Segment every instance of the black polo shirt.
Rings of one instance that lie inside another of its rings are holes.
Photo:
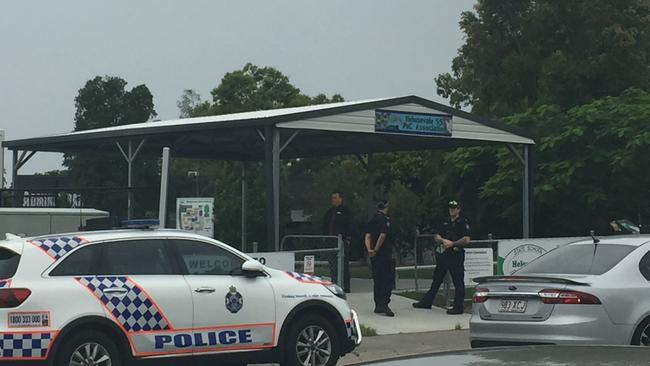
[[[351,232],[351,223],[352,221],[351,212],[345,205],[339,205],[341,206],[332,207],[327,211],[324,217],[323,222],[322,230],[325,235],[342,235],[344,238],[350,236]]]
[[[374,248],[381,233],[383,233],[387,235],[380,249],[374,258],[377,259],[390,259],[392,256],[393,238],[390,217],[381,212],[377,212],[367,225],[366,233],[370,233],[372,240],[372,247]]]
[[[471,229],[469,223],[466,219],[462,217],[458,217],[457,219],[452,221],[451,218],[447,218],[442,224],[442,226],[438,233],[442,238],[450,240],[454,242],[466,236],[471,236]]]

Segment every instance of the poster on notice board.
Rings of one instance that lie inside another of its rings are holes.
[[[212,238],[214,237],[214,198],[177,198],[176,205],[176,228]]]

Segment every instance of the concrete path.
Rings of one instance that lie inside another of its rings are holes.
[[[373,328],[381,335],[407,333],[415,333],[437,331],[444,331],[460,329],[469,329],[470,314],[454,315],[447,315],[444,309],[434,307],[430,310],[424,309],[415,309],[411,306],[414,301],[408,298],[394,294],[392,295],[390,305],[391,309],[395,312],[396,316],[392,318],[373,313],[374,308],[373,295],[370,291],[363,293],[354,293],[348,294],[348,301],[353,309],[358,313],[361,324]]]
[[[353,293],[366,292],[372,292],[373,288],[373,283],[371,279],[351,278],[351,289]],[[399,279],[397,282],[397,291],[404,291],[409,290],[411,291],[416,289],[415,279]],[[427,279],[419,279],[417,287],[419,291],[425,291],[429,289],[432,281],[430,277]],[[443,291],[442,286],[440,291]]]

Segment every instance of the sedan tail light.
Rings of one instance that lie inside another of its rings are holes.
[[[601,304],[600,300],[596,296],[582,292],[567,290],[550,289],[546,289],[539,292],[539,295],[542,299],[545,304]]]
[[[483,303],[487,300],[488,296],[489,290],[485,288],[476,288],[472,300],[473,303]]]
[[[10,289],[0,289],[0,308],[12,308],[16,307],[20,305],[31,295],[31,291],[29,289],[19,288],[14,288]]]

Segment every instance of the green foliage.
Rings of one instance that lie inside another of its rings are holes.
[[[363,337],[368,337],[377,336],[378,334],[376,330],[376,329],[373,328],[365,325],[364,324],[360,324],[361,332]]]
[[[195,117],[209,115],[215,115],[293,107],[338,102],[342,102],[343,98],[338,93],[329,98],[323,94],[312,97],[301,93],[299,89],[290,83],[289,78],[273,67],[258,67],[248,62],[242,69],[227,73],[221,80],[220,84],[211,91],[212,102],[202,101],[199,94],[190,89],[186,89],[177,104],[181,112],[181,117]]]
[[[438,92],[456,106],[471,106],[474,113],[502,118],[505,123],[520,127],[529,132],[538,144],[534,155],[536,235],[583,235],[590,229],[605,232],[607,220],[620,216],[639,221],[648,214],[643,207],[645,174],[641,164],[645,160],[647,145],[644,139],[647,119],[644,103],[650,79],[650,17],[649,2],[641,0],[610,1],[606,0],[544,1],[522,0],[479,0],[474,12],[463,12],[460,24],[467,38],[452,63],[452,73],[440,75],[436,78]],[[447,182],[460,186],[465,207],[475,223],[480,223],[479,233],[492,232],[498,237],[518,237],[521,233],[521,163],[503,147],[460,148],[444,157],[452,178]]]
[[[460,25],[467,39],[452,62],[452,73],[442,74],[436,78],[438,94],[448,98],[454,106],[471,105],[474,112],[484,115],[503,116],[524,111],[537,103],[559,105],[564,108],[582,104],[601,97],[620,94],[625,89],[632,86],[647,88],[650,81],[650,20],[648,2],[643,0],[580,0],[564,1],[542,0],[480,0],[472,12],[463,12]]]
[[[152,95],[145,85],[140,85],[126,91],[127,82],[121,78],[108,76],[102,77],[97,76],[80,89],[75,100],[75,131],[116,126],[147,121],[156,116]],[[114,154],[88,152],[65,154],[64,163],[77,187],[127,187],[126,163],[116,147]],[[83,193],[81,199],[84,206],[108,210],[113,214],[126,217],[126,192],[110,192],[95,190],[96,191]],[[140,158],[134,164],[134,186],[154,186],[159,182],[157,161]],[[141,216],[153,209],[152,205],[157,203],[155,190],[145,189],[136,193],[136,213]]]
[[[259,67],[249,63],[240,70],[227,73],[212,91],[212,102],[203,101],[199,94],[190,89],[185,90],[177,103],[181,117],[193,117],[302,106],[344,101],[337,93],[330,98],[323,94],[312,97],[301,93],[299,89],[290,83],[289,78],[273,67]],[[241,240],[241,163],[222,161],[197,161],[181,159],[176,159],[172,163],[172,173],[170,177],[170,195],[177,196],[195,196],[193,178],[188,178],[186,173],[190,170],[197,170],[201,173],[200,179],[203,183],[200,196],[215,196],[215,237],[238,247]],[[288,230],[289,213],[292,208],[306,208],[314,217],[313,226],[297,228],[303,233],[307,230],[318,233],[320,222],[320,215],[324,214],[323,204],[327,204],[330,190],[339,184],[333,184],[318,191],[319,195],[310,195],[315,190],[303,191],[300,186],[296,188],[292,182],[297,179],[308,184],[316,182],[323,183],[315,176],[328,164],[328,160],[310,159],[283,161],[281,168],[280,220],[282,229]],[[247,242],[266,243],[265,189],[264,172],[260,163],[246,163],[248,189],[247,200]],[[304,166],[304,176],[296,177],[294,173],[299,166]]]
[[[607,224],[611,219],[623,217],[639,222],[650,216],[650,210],[646,204],[650,198],[646,188],[650,181],[646,168],[650,162],[650,93],[632,88],[625,91],[618,97],[607,97],[564,111],[558,105],[543,105],[505,119],[508,123],[527,128],[537,136],[537,152],[538,170],[535,183],[535,196],[538,229],[536,234],[542,236],[583,235],[593,228],[600,233],[610,232]],[[519,162],[504,149],[497,151],[497,171],[486,179],[479,187],[479,197],[483,200],[507,222],[516,225],[515,213],[520,212],[521,176]],[[483,148],[470,150],[479,155],[490,155],[495,150]],[[502,231],[500,235],[507,236],[515,234]]]

